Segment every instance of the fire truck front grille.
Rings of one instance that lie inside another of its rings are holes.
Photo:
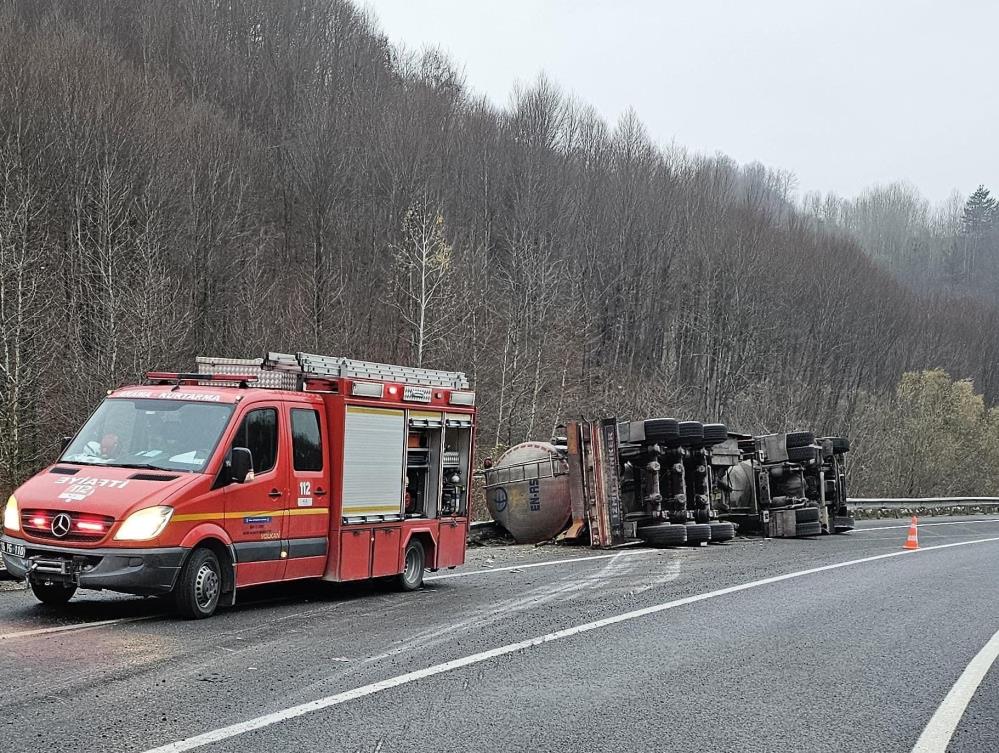
[[[114,518],[86,513],[51,510],[24,510],[21,515],[22,530],[33,537],[52,542],[98,542],[106,536],[114,522]]]

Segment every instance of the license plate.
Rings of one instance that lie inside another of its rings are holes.
[[[15,544],[6,542],[2,542],[2,552],[21,558],[25,557],[25,545]]]

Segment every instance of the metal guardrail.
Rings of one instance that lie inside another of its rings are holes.
[[[999,505],[999,497],[965,497],[938,497],[916,498],[848,498],[847,504],[852,507],[866,508],[893,507],[948,507],[994,505]]]

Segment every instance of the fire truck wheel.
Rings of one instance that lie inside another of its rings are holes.
[[[637,528],[637,536],[646,543],[652,546],[679,546],[687,542],[687,527],[682,524],[660,523]]]
[[[30,585],[31,589],[36,598],[45,605],[56,606],[60,606],[65,604],[70,600],[77,590],[76,586],[68,586],[58,583],[42,583],[31,580]]]
[[[174,601],[179,614],[188,619],[201,619],[209,617],[215,612],[218,605],[222,584],[221,569],[217,556],[209,548],[198,548],[193,551],[184,566],[174,590]]]
[[[689,523],[686,525],[687,533],[687,544],[694,545],[698,545],[710,542],[711,538],[711,528],[710,524]]]
[[[711,543],[719,543],[731,540],[735,537],[736,533],[735,525],[731,522],[718,521],[709,523],[711,530]]]
[[[413,591],[419,589],[423,583],[425,567],[425,554],[423,546],[419,540],[413,539],[408,544],[405,551],[404,570],[397,578],[398,587],[404,591]]]

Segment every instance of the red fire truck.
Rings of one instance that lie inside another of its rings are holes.
[[[451,568],[464,563],[476,398],[462,373],[410,368],[300,353],[292,355],[270,353],[265,360],[199,358],[197,373],[148,373],[148,384],[113,390],[62,453],[60,460],[19,487],[5,505],[0,549],[10,575],[27,580],[36,597],[47,604],[65,604],[78,588],[103,589],[141,595],[170,594],[181,614],[193,618],[209,617],[219,605],[231,605],[241,587],[287,580],[313,578],[339,582],[394,576],[403,590],[420,588],[425,569]]]

